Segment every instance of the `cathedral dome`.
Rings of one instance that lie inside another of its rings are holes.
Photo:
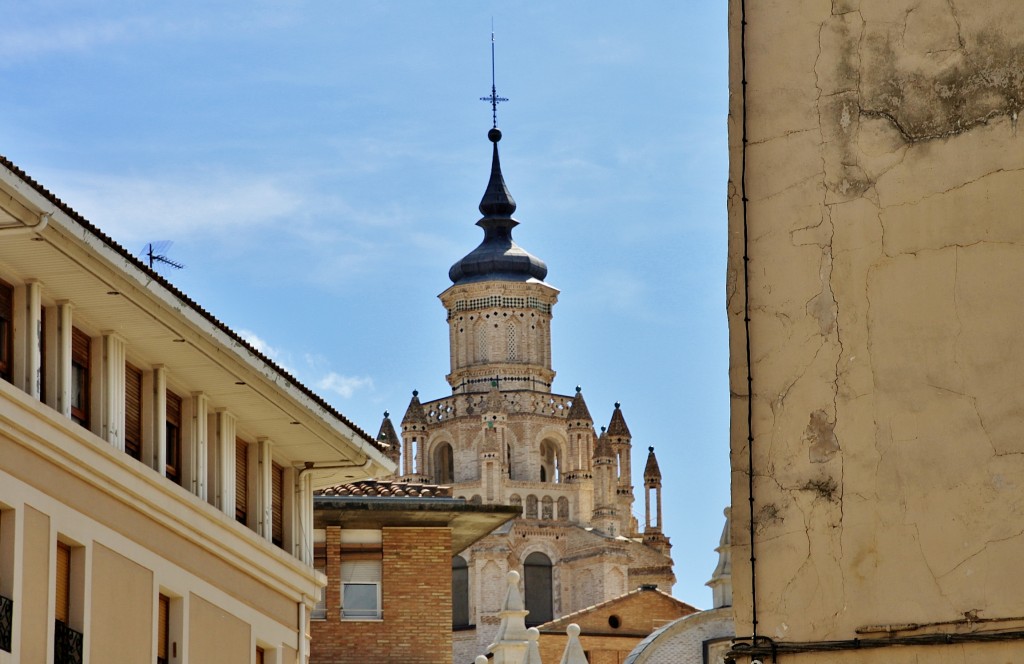
[[[479,207],[480,212],[485,216],[475,223],[485,231],[482,243],[450,268],[449,277],[454,284],[460,284],[491,280],[508,281],[543,281],[547,274],[546,264],[517,245],[512,238],[511,231],[519,222],[511,216],[517,206],[502,177],[497,144],[501,137],[501,131],[494,127],[487,134],[493,145],[492,167],[489,181]]]

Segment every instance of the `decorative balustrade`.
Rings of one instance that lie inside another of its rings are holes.
[[[81,664],[83,660],[83,635],[69,627],[62,621],[55,621],[54,656],[54,664]]]
[[[513,414],[519,413],[549,415],[566,418],[572,403],[572,397],[564,395],[548,394],[529,391],[509,391],[500,393],[503,409],[506,413]],[[435,424],[462,415],[481,414],[489,410],[487,393],[455,395],[424,403],[423,409],[429,424]]]
[[[13,601],[7,597],[0,596],[0,650],[11,652],[12,645],[13,607]]]

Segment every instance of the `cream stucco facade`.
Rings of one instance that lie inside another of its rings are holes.
[[[1024,147],[1016,125],[1024,97],[1024,4],[1001,0],[730,0],[730,149],[728,307],[731,346],[733,579],[737,662],[756,658],[782,662],[1017,662],[1024,647],[1024,582],[1018,563],[1024,547],[1024,392],[1019,389],[1023,358],[1024,284]]]
[[[303,664],[309,655],[309,614],[326,579],[313,570],[313,490],[321,486],[390,472],[394,467],[374,441],[16,167],[3,160],[0,173],[0,664],[39,662],[135,663],[139,662]]]

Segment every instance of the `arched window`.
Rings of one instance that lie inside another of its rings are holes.
[[[553,620],[553,605],[552,562],[546,555],[540,552],[534,552],[527,556],[524,562],[524,576],[525,605],[529,613],[526,617],[526,624],[531,627]]]
[[[516,326],[513,322],[509,322],[507,326],[507,356],[509,361],[516,361],[518,357],[517,330]]]
[[[570,516],[569,513],[569,502],[567,497],[563,496],[558,498],[557,505],[557,518],[563,520],[568,520]]]
[[[561,462],[558,445],[550,440],[545,439],[540,443],[540,466],[539,473],[541,482],[560,482]]]
[[[452,628],[461,628],[470,626],[469,597],[469,573],[467,561],[460,556],[453,556],[452,561]]]
[[[510,496],[510,500],[509,504],[516,507],[520,508],[520,512],[522,515],[522,498],[518,494],[514,494]]]
[[[543,519],[549,520],[553,519],[553,500],[551,496],[544,496],[541,501],[541,507],[542,509],[541,514]]]
[[[488,342],[488,332],[487,325],[483,320],[477,322],[476,333],[476,358],[478,362],[485,363],[489,361]]]
[[[534,495],[528,495],[526,502],[526,518],[531,518],[536,519],[538,515],[538,498]]]
[[[452,446],[448,443],[441,443],[435,449],[433,456],[433,479],[436,484],[449,484],[454,482],[454,467]]]

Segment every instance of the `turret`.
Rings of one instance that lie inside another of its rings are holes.
[[[671,546],[668,537],[663,534],[661,489],[662,483],[662,477],[653,447],[649,447],[649,453],[644,472],[645,504],[645,526],[643,537],[644,543],[668,556]],[[655,517],[652,521],[651,500],[652,491],[655,495],[656,511]]]
[[[594,448],[594,424],[581,391],[581,387],[577,385],[575,395],[567,415],[568,457],[566,464],[566,482],[577,482],[591,477]]]
[[[621,525],[618,518],[618,510],[616,496],[617,487],[615,453],[609,441],[606,430],[602,427],[602,432],[598,439],[593,459],[594,487],[594,506],[592,522],[594,527],[607,535],[614,536],[620,535]]]
[[[385,449],[386,456],[398,466],[401,455],[401,439],[398,435],[389,416],[389,412],[385,411],[383,415],[383,420],[376,438],[377,442]]]
[[[705,585],[711,587],[713,594],[713,608],[727,607],[732,605],[731,562],[730,507],[725,507],[724,514],[726,519],[719,545],[715,550],[719,555],[719,560],[710,580]]]
[[[616,490],[616,498],[622,522],[622,533],[634,534],[639,530],[636,521],[632,515],[634,498],[631,476],[631,434],[623,416],[620,403],[616,401],[607,432],[609,442],[615,455],[617,465]]]
[[[414,481],[429,482],[430,480],[425,474],[424,459],[428,422],[418,397],[418,391],[414,390],[408,407],[402,421],[402,438],[403,442],[402,459],[402,477],[408,481]]]

